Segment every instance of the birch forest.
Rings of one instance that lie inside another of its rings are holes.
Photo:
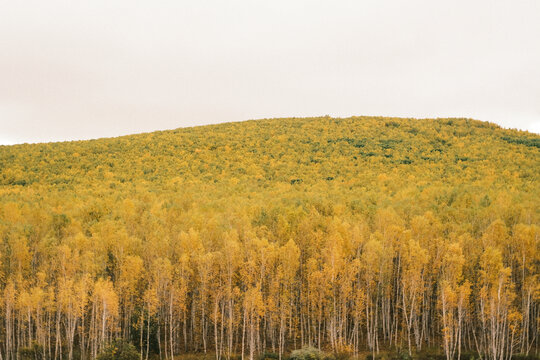
[[[427,352],[441,359],[507,360],[540,356],[540,295],[540,136],[470,119],[410,119],[373,117],[268,119],[189,128],[88,141],[0,146],[0,360],[47,359],[61,360],[94,359],[114,340],[132,344],[140,359],[173,360],[191,353],[218,360],[287,359],[293,350],[309,346],[332,356],[377,359],[397,353],[407,359]]]

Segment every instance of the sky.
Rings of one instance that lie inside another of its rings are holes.
[[[540,0],[356,0],[352,1],[284,0],[209,0],[141,1],[137,0],[45,1],[0,1],[0,144],[73,140],[106,137],[214,123],[278,117],[374,115],[423,118],[428,117],[465,117],[494,122],[506,128],[517,128],[540,134]]]

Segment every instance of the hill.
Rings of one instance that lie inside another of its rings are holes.
[[[157,353],[166,357],[183,352],[214,351],[218,359],[238,354],[284,353],[307,344],[336,352],[378,351],[382,349],[404,349],[412,355],[434,345],[451,359],[461,352],[478,352],[494,359],[514,353],[538,353],[540,308],[539,265],[540,136],[469,119],[416,119],[356,117],[344,119],[325,117],[247,121],[87,141],[0,146],[0,289],[2,297],[0,352],[8,360],[25,348],[43,352],[47,358],[94,358],[109,340],[122,338],[135,344],[142,355]]]

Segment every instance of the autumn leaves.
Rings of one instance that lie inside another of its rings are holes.
[[[0,147],[0,358],[10,360],[29,349],[37,349],[49,359],[92,359],[114,339],[123,339],[135,345],[142,360],[157,356],[172,360],[177,354],[189,352],[207,353],[219,359],[254,358],[267,351],[281,359],[302,345],[355,355],[398,350],[407,355],[436,348],[450,360],[476,352],[486,359],[507,360],[515,353],[538,354],[540,304],[539,271],[538,182],[532,174],[538,165],[538,148],[521,141],[506,142],[501,136],[519,137],[519,133],[464,119],[454,121],[368,118],[335,119],[330,118],[267,120],[87,142]]]

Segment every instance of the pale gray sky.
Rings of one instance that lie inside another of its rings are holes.
[[[357,0],[353,1],[279,0],[264,1],[250,0],[137,1],[133,0],[50,1],[0,1],[0,144],[94,138],[212,123],[269,117],[377,115],[413,117],[468,117],[495,122],[505,127],[524,129],[540,134],[540,0]]]

